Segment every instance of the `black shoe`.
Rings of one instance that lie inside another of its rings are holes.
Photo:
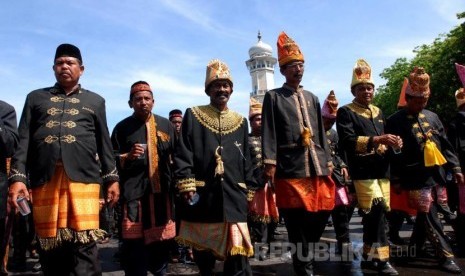
[[[378,262],[376,261],[372,261],[362,260],[360,264],[361,268],[364,269],[368,269],[377,270],[378,266]]]
[[[41,266],[40,262],[38,262],[35,264],[34,265],[32,269],[33,272],[37,272],[41,271]]]
[[[457,265],[454,261],[455,260],[447,259],[440,265],[441,269],[450,273],[457,274],[461,274],[462,271]]]
[[[380,262],[378,265],[378,271],[380,275],[399,275],[398,271],[393,267],[392,266],[389,262]]]
[[[5,276],[9,275],[8,274],[8,271],[6,267],[2,265],[0,267],[0,275]]]
[[[352,243],[350,242],[341,242],[343,243],[337,242],[337,244],[335,250],[335,254],[338,255],[344,255],[353,253]]]
[[[388,239],[394,244],[397,245],[405,245],[407,244],[406,241],[399,236],[394,236]]]

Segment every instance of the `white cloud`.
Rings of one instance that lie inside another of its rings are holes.
[[[431,5],[433,10],[444,20],[452,24],[457,24],[460,22],[457,18],[456,14],[465,11],[465,1],[461,0],[449,0],[445,1],[435,0],[426,1]]]
[[[197,2],[193,1],[183,1],[161,0],[160,2],[168,8],[173,12],[194,23],[195,24],[200,26],[204,29],[215,33],[234,38],[245,38],[245,33],[234,29],[230,26],[227,26],[220,24],[220,21],[215,21],[206,8],[208,5],[200,6]],[[216,18],[223,19],[221,15],[217,15]]]

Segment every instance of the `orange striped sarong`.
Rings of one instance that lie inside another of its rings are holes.
[[[43,185],[32,189],[33,209],[33,216],[36,233],[39,239],[42,249],[46,250],[54,248],[58,246],[64,241],[69,241],[82,243],[86,243],[103,237],[105,231],[99,229],[99,206],[100,184],[89,184],[76,182],[72,182],[66,174],[62,165],[57,164],[54,174],[50,181]]]

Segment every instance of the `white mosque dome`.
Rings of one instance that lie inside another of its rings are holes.
[[[258,36],[258,40],[257,44],[256,44],[249,49],[249,54],[250,58],[252,58],[260,56],[271,56],[272,54],[272,47],[269,45],[261,41],[261,35],[259,31]]]

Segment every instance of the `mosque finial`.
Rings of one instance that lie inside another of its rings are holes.
[[[261,34],[259,29],[258,34],[258,41],[261,41]]]

